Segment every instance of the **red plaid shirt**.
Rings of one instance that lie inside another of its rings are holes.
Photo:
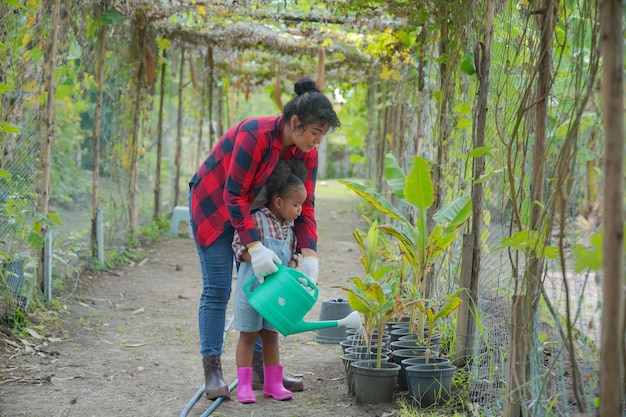
[[[246,119],[234,126],[222,136],[190,181],[191,193],[191,210],[193,218],[195,241],[203,248],[208,247],[224,230],[229,220],[240,237],[242,243],[247,244],[260,240],[251,215],[250,206],[260,191],[278,162],[282,149],[282,130],[284,123],[282,116],[272,116]],[[318,162],[317,149],[304,153],[295,146],[291,146],[281,158],[302,160],[308,171],[308,176],[304,183],[307,191],[307,198],[303,206],[301,215],[296,221],[294,226],[298,244],[298,250],[305,248],[316,250],[317,238],[314,204],[314,193]]]
[[[252,215],[254,220],[255,226],[261,242],[263,242],[265,238],[270,238],[280,240],[286,240],[290,228],[293,228],[294,223],[290,221],[283,221],[281,224],[272,212],[265,205],[258,210],[255,210]],[[247,250],[247,246],[242,243],[238,233],[235,233],[232,246],[237,260],[240,261],[242,256]],[[292,257],[290,258],[298,262],[298,257],[296,251],[297,243],[297,239],[293,233],[290,244]],[[263,236],[263,224],[261,210],[267,218],[269,236]]]

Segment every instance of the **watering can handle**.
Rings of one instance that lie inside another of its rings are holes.
[[[313,298],[316,299],[318,298],[319,289],[318,288],[309,278],[300,272],[296,271],[299,275],[299,276],[300,277],[296,278],[303,287],[307,286],[314,292],[313,294]],[[301,281],[302,279],[306,280],[306,283],[302,283]]]
[[[279,273],[281,268],[285,268],[290,270],[290,275],[295,279],[299,280],[303,279],[306,280],[306,285],[314,292],[313,296],[316,300],[318,298],[319,290],[317,286],[307,277],[299,271],[293,269],[280,264],[276,264],[279,270],[276,272],[269,275],[265,278],[267,280],[272,278],[275,274]],[[249,287],[251,285],[257,280],[256,276],[252,276],[243,286],[244,291],[249,297],[253,294]],[[304,287],[305,285],[300,282]],[[297,274],[297,277],[293,276]]]
[[[301,272],[297,270],[281,264],[277,264],[278,270],[276,273],[270,275],[269,277],[271,277],[275,274],[282,272],[287,274],[293,279],[297,280],[299,284],[306,288],[313,290],[313,295],[314,299],[318,298],[319,289],[317,287],[308,277]]]
[[[256,276],[252,276],[243,286],[244,293],[245,292],[248,296],[249,298],[252,294],[252,290],[251,292],[248,287],[254,283],[257,279],[257,277]]]

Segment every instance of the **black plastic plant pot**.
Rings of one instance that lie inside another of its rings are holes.
[[[392,362],[381,362],[380,368],[376,368],[376,360],[355,361],[351,364],[354,377],[354,389],[356,400],[358,404],[368,404],[389,403],[392,401],[398,373],[401,367],[397,364]]]
[[[456,369],[455,365],[447,364],[428,363],[408,366],[405,370],[405,374],[409,391],[412,399],[419,407],[426,408],[435,405],[441,405],[447,402],[451,396],[451,389],[453,376]]]
[[[355,393],[354,375],[353,370],[351,364],[357,361],[372,360],[376,361],[376,354],[372,353],[347,353],[340,356],[344,367],[345,379],[347,388],[349,394],[354,395]],[[385,355],[381,356],[381,361],[386,362],[388,361],[389,357]]]

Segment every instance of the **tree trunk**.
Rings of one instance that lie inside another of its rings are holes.
[[[99,29],[96,47],[97,48],[96,67],[96,74],[98,89],[98,96],[96,104],[94,119],[93,148],[92,183],[92,196],[91,241],[92,257],[96,258],[98,254],[97,229],[97,222],[99,207],[99,180],[100,158],[100,136],[104,85],[105,47],[106,26],[101,24]]]
[[[209,151],[212,149],[215,142],[214,113],[213,112],[214,88],[214,71],[213,50],[212,46],[209,45],[207,49],[207,57],[209,70],[208,77],[208,109],[209,131]]]
[[[41,164],[42,174],[40,190],[40,197],[38,209],[39,214],[44,218],[48,216],[50,192],[50,174],[51,152],[52,144],[55,135],[54,128],[54,102],[55,90],[54,79],[56,63],[57,41],[57,37],[59,21],[60,0],[55,0],[52,16],[51,28],[49,38],[49,52],[47,66],[48,71],[46,81],[47,98],[45,119],[46,129],[45,141],[41,157]],[[44,290],[44,249],[42,246],[38,262],[37,279],[38,288],[43,292]],[[45,226],[41,232],[43,238],[47,229]]]
[[[622,2],[618,0],[605,0],[600,2],[601,50],[603,62],[602,76],[603,120],[605,138],[604,173],[603,262],[602,267],[603,273],[602,298],[600,388],[600,417],[618,416],[622,414],[623,369],[624,319],[623,293],[624,289],[624,208],[623,204],[624,182],[624,133],[623,40],[624,35]]]
[[[167,51],[163,50],[163,62],[161,66],[161,78],[160,89],[159,108],[157,134],[157,149],[155,175],[154,206],[154,220],[159,220],[162,216],[162,199],[161,176],[161,170],[163,147],[163,117],[165,97],[166,91],[165,87],[167,66],[166,61]]]
[[[422,144],[424,137],[425,99],[426,101],[425,86],[425,72],[427,60],[424,58],[427,42],[428,21],[426,21],[422,26],[418,41],[422,55],[419,60],[418,66],[417,85],[417,123],[416,134],[414,139],[413,156],[422,156]]]
[[[194,168],[197,168],[202,160],[201,154],[203,154],[202,150],[203,140],[203,127],[206,114],[206,101],[208,77],[206,75],[202,77],[201,98],[200,111],[200,115],[198,123],[198,134],[196,152],[194,162]],[[205,64],[208,68],[208,54],[205,59]],[[204,70],[201,74],[205,74]]]
[[[223,116],[224,106],[224,87],[219,87],[218,85],[217,92],[217,122],[216,131],[217,129],[216,139],[220,138],[224,133],[224,126],[223,122],[224,114]]]
[[[178,104],[177,125],[176,150],[175,153],[175,167],[174,190],[174,207],[179,205],[180,191],[181,162],[182,148],[183,106],[184,71],[184,61],[185,49],[182,47],[180,60],[179,73]]]
[[[537,65],[537,81],[535,113],[533,157],[530,190],[530,201],[542,203],[531,205],[529,229],[539,231],[543,226],[545,199],[545,162],[547,122],[548,96],[551,84],[552,48],[552,38],[554,27],[555,4],[550,0],[544,0],[541,8],[542,12],[537,15],[537,24],[541,35]],[[535,256],[534,247],[526,252],[527,265],[524,271],[523,281],[524,285],[523,316],[525,320],[524,334],[518,344],[525,350],[517,356],[521,362],[517,367],[517,387],[520,391],[521,404],[532,404],[532,393],[530,387],[530,372],[531,358],[533,354],[531,343],[531,335],[536,334],[536,321],[538,301],[540,296],[541,277],[543,266],[543,260]],[[524,414],[524,410],[511,410],[510,416]],[[510,392],[517,388],[511,387]],[[535,406],[540,406],[535,402]]]
[[[139,227],[139,217],[138,194],[137,186],[138,170],[138,156],[139,130],[141,115],[142,85],[142,81],[144,65],[142,60],[139,66],[136,79],[136,84],[133,129],[129,142],[129,150],[131,154],[129,169],[129,174],[128,205],[130,226],[129,230],[131,238],[135,238]]]
[[[367,118],[367,123],[368,127],[366,135],[365,155],[366,157],[365,178],[371,179],[375,179],[375,160],[376,162],[375,154],[377,133],[379,122],[378,124],[379,119],[378,115],[380,112],[377,105],[378,90],[377,83],[373,82],[368,83],[367,98],[367,110],[370,117]]]
[[[474,237],[472,261],[472,270],[469,288],[468,319],[465,331],[467,336],[466,352],[459,352],[469,359],[473,356],[474,337],[477,329],[476,316],[478,312],[479,294],[479,284],[481,257],[481,248],[483,192],[483,183],[477,180],[484,174],[485,160],[484,155],[473,159],[472,208],[473,212],[472,216],[471,233]],[[485,142],[485,129],[488,111],[488,93],[490,82],[491,46],[493,32],[494,0],[488,0],[485,16],[484,36],[482,44],[476,48],[476,60],[479,64],[476,74],[479,82],[476,116],[476,127],[474,141],[474,148],[483,147]]]

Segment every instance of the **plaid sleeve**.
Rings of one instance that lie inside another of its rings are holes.
[[[242,243],[246,244],[261,240],[252,220],[250,206],[256,194],[262,187],[255,188],[255,184],[262,184],[278,161],[278,154],[274,156],[274,139],[272,133],[259,128],[259,123],[257,119],[252,119],[242,126],[235,139],[231,162],[224,191],[224,199],[229,211],[231,223],[239,235]]]
[[[247,250],[246,244],[242,243],[239,233],[235,231],[232,245],[237,261],[241,261],[241,257]],[[260,241],[262,242],[264,238],[263,233],[263,229],[261,216],[257,210],[252,215],[253,220],[255,229],[258,235]]]

